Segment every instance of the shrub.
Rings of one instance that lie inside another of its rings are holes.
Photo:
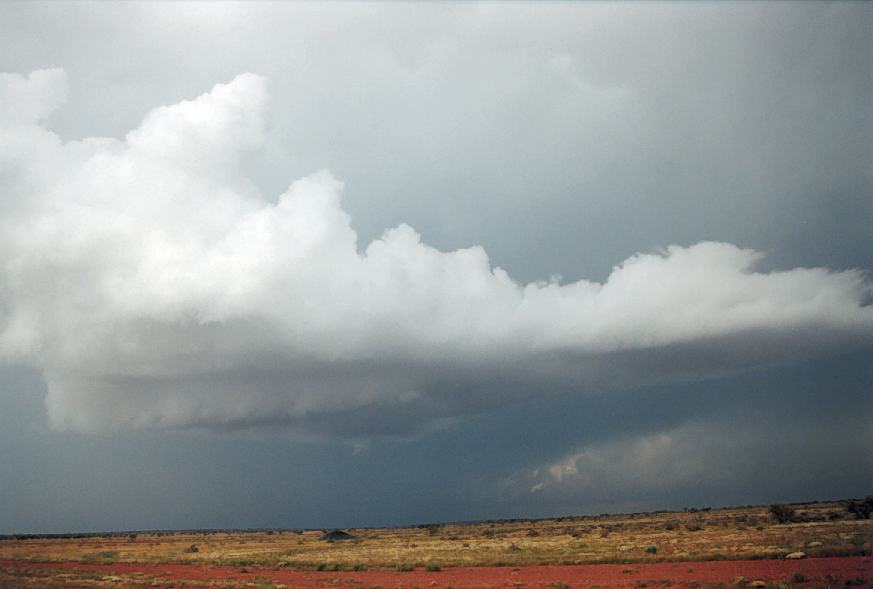
[[[776,522],[781,523],[787,523],[793,520],[795,516],[795,511],[792,507],[782,504],[773,504],[769,506],[769,511]]]
[[[199,552],[199,548],[194,544],[193,544],[188,547],[189,548],[184,549],[185,554],[186,553],[195,553]]]
[[[91,563],[117,559],[119,555],[119,551],[101,551],[101,552],[85,554],[80,558],[81,562]]]
[[[409,572],[414,570],[414,568],[412,565],[403,563],[404,564],[401,564],[397,565],[396,570],[399,572]]]
[[[425,567],[427,571],[432,572],[437,572],[441,571],[441,567],[439,565],[435,564],[429,564]]]
[[[873,513],[873,495],[869,495],[864,499],[860,501],[848,501],[846,505],[847,511],[853,515],[854,515],[855,519],[869,519]]]
[[[645,548],[645,552],[649,554],[656,554],[658,550],[659,549],[655,546],[649,546]]]

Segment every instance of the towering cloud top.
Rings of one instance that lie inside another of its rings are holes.
[[[866,304],[873,288],[861,273],[816,268],[764,273],[754,270],[761,254],[726,243],[707,242],[633,256],[616,266],[606,282],[518,284],[476,247],[444,253],[424,244],[414,229],[402,224],[362,247],[340,203],[341,183],[324,171],[296,181],[276,200],[264,197],[241,170],[240,155],[262,143],[267,90],[264,79],[247,73],[193,100],[152,111],[123,141],[99,137],[65,143],[44,127],[44,119],[63,102],[66,91],[63,71],[0,75],[0,357],[41,367],[48,381],[48,415],[55,426],[88,431],[132,427],[231,426],[274,422],[351,436],[406,431],[437,418],[484,410],[513,399],[559,389],[587,392],[654,379],[700,376],[873,342],[873,308]]]

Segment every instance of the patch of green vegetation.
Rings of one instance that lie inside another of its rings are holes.
[[[80,562],[85,563],[102,563],[116,561],[119,557],[119,551],[109,550],[111,551],[101,551],[101,552],[85,554],[80,558]]]

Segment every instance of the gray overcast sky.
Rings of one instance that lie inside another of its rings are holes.
[[[858,496],[873,492],[873,98],[873,6],[860,3],[327,3],[9,3],[0,7],[0,160],[0,533],[138,528],[374,525]]]

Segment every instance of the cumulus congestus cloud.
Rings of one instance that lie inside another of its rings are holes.
[[[269,100],[264,79],[247,73],[195,99],[154,110],[122,140],[101,137],[65,142],[48,129],[47,117],[64,102],[66,80],[62,70],[0,75],[0,356],[11,362],[26,362],[43,370],[48,386],[47,408],[53,426],[88,431],[129,428],[286,424],[329,433],[360,435],[413,430],[432,419],[488,409],[511,400],[558,390],[586,392],[668,378],[698,377],[842,349],[873,341],[873,308],[867,305],[872,286],[860,272],[807,268],[761,273],[754,269],[761,254],[726,243],[707,242],[628,257],[602,282],[520,284],[491,262],[480,246],[443,253],[423,243],[414,229],[403,224],[362,245],[340,204],[341,183],[324,170],[296,181],[277,199],[265,197],[245,175],[241,154],[258,148],[265,134],[262,114]]]

